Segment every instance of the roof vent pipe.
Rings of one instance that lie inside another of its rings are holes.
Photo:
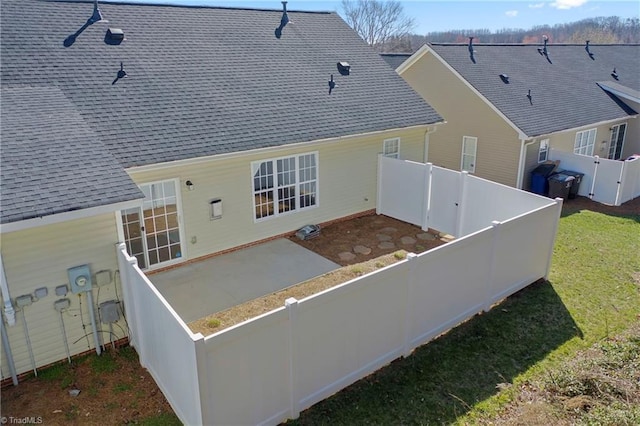
[[[94,4],[93,13],[89,20],[91,24],[105,21],[98,6],[98,1],[94,0]]]
[[[611,74],[611,76],[616,80],[620,79],[619,78],[619,74],[618,76],[615,66]]]
[[[333,89],[335,88],[336,84],[334,80],[334,77],[332,73],[328,82],[329,88],[329,94],[331,94]]]
[[[475,51],[474,50],[473,41],[474,37],[470,35],[468,45],[469,55],[471,60],[475,65],[476,61],[474,55]]]
[[[586,40],[586,42],[585,49],[591,59],[594,60],[594,55],[590,50],[590,40]]]
[[[275,29],[275,34],[276,38],[280,39],[282,35],[282,31],[289,21],[289,20],[286,8],[287,1],[282,1],[283,9],[283,13],[279,27]]]

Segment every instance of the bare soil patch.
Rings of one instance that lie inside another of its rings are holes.
[[[165,398],[148,372],[140,366],[137,354],[130,346],[117,349],[110,349],[99,357],[94,354],[74,358],[72,364],[64,363],[40,370],[38,377],[33,377],[20,381],[19,386],[12,386],[2,389],[2,424],[84,425],[149,424],[179,425],[180,423]],[[75,397],[69,393],[74,390],[79,392]]]

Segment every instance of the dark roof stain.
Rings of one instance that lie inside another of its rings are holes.
[[[594,60],[588,55],[583,44],[547,45],[549,60],[536,50],[541,46],[528,44],[474,44],[474,63],[469,59],[468,44],[431,44],[430,47],[510,120],[529,137],[538,136],[606,121],[624,118],[637,113],[633,109],[601,88],[596,82],[612,79],[611,74],[615,67],[619,78],[617,83],[633,91],[640,91],[640,45],[605,45],[589,44]],[[509,76],[509,84],[504,84],[500,77],[501,73]]]

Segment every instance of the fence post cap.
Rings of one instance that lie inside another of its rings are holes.
[[[285,306],[288,306],[298,304],[298,300],[296,298],[292,297],[285,300]]]

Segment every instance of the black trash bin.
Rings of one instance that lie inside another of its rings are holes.
[[[531,192],[541,195],[546,195],[549,189],[548,182],[548,178],[553,172],[557,165],[553,163],[543,163],[536,167],[531,173]]]
[[[574,199],[577,195],[579,191],[580,184],[584,176],[584,173],[568,170],[557,171],[562,174],[564,174],[569,176],[573,176],[575,178],[570,189],[568,197],[570,199]]]
[[[560,198],[567,199],[569,195],[575,177],[571,176],[561,173],[557,173],[552,175],[548,178],[549,188],[548,198]]]

